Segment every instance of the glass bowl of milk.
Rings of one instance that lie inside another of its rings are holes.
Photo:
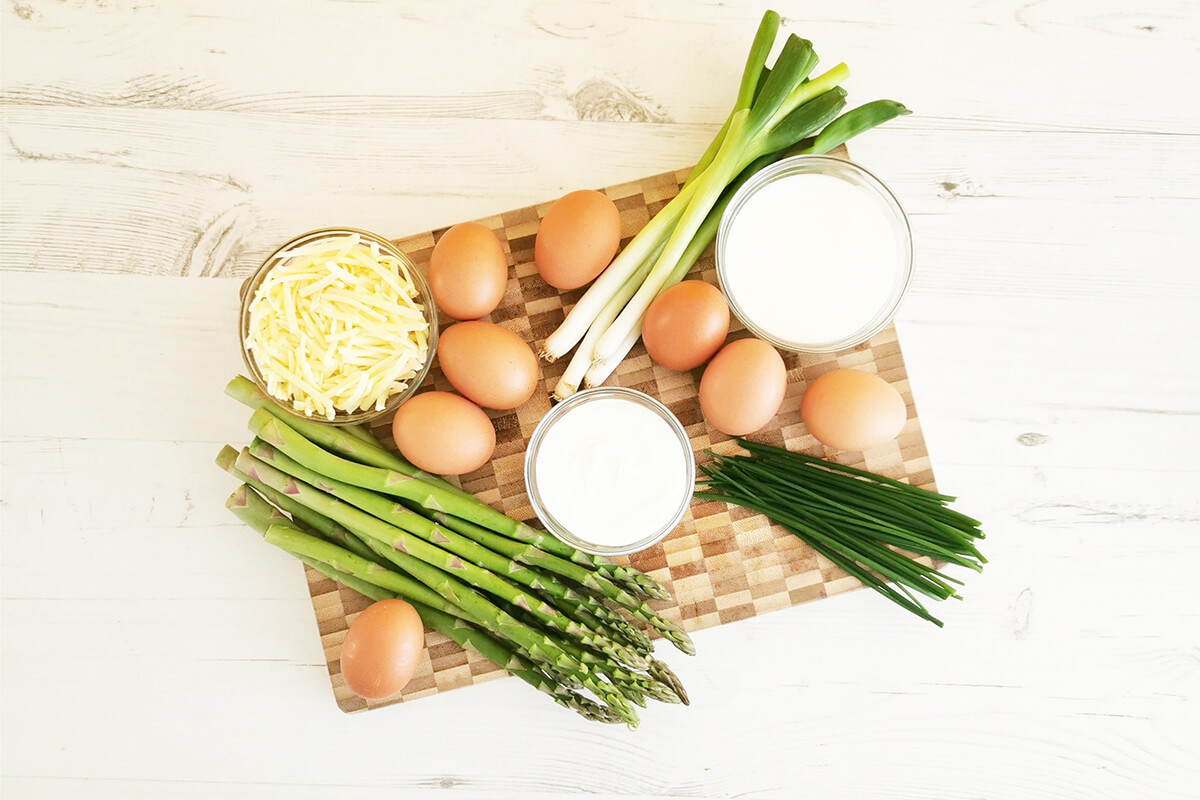
[[[602,387],[578,392],[556,406],[538,423],[526,450],[524,468],[526,488],[533,510],[550,533],[579,550],[601,556],[625,555],[641,551],[663,540],[681,521],[690,505],[695,479],[695,463],[690,441],[679,419],[660,402],[641,392],[621,387]]]
[[[895,196],[878,178],[852,162],[829,156],[800,155],[786,158],[759,171],[735,193],[719,224],[716,248],[717,277],[734,314],[752,333],[778,347],[792,352],[825,353],[849,349],[870,339],[891,321],[911,281],[913,259],[911,233],[907,218]]]

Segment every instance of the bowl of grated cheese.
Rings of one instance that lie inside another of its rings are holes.
[[[330,228],[312,231],[292,239],[274,251],[242,286],[240,332],[242,356],[254,382],[285,411],[305,419],[337,425],[360,423],[386,415],[416,391],[431,367],[438,334],[437,314],[427,282],[409,258],[387,239],[369,232],[351,228]]]

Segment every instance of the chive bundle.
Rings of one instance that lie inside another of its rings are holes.
[[[954,588],[962,582],[916,560],[911,554],[980,571],[986,561],[974,544],[985,536],[978,521],[947,507],[955,499],[876,474],[772,446],[737,439],[748,455],[721,456],[710,452],[714,460],[699,467],[707,477],[697,482],[706,489],[695,493],[696,498],[727,502],[764,515],[788,530],[841,569],[910,612],[941,627],[943,623],[928,612],[918,594],[938,600],[961,597]]]

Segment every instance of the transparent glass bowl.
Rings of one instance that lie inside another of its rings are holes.
[[[369,422],[392,413],[401,403],[415,393],[427,375],[433,363],[438,335],[437,313],[429,287],[424,276],[406,255],[387,239],[371,232],[353,228],[325,228],[308,232],[294,238],[277,248],[241,286],[239,341],[243,359],[252,380],[277,406],[293,416],[309,421],[337,426]],[[279,258],[280,254],[295,248],[325,239],[339,238],[357,234],[362,241],[377,244],[381,252],[393,257],[406,265],[417,290],[417,301],[422,305],[424,317],[429,326],[428,347],[425,362],[404,390],[388,398],[384,408],[348,413],[338,412],[334,419],[304,415],[269,393],[263,377],[246,345],[249,334],[250,305],[261,284],[272,269],[283,261]]]
[[[911,282],[913,263],[913,254],[911,230],[907,217],[895,196],[882,181],[862,167],[844,159],[820,155],[799,155],[786,158],[762,169],[735,193],[719,224],[715,252],[718,280],[733,313],[753,334],[783,350],[802,353],[827,353],[845,350],[865,342],[888,325],[894,316]],[[730,291],[729,266],[725,250],[731,230],[740,211],[753,196],[764,187],[776,181],[792,176],[807,173],[817,173],[835,177],[876,198],[886,210],[897,244],[897,262],[894,279],[886,301],[858,330],[839,339],[822,342],[799,342],[783,340],[763,328],[740,306],[734,293]]]
[[[524,476],[527,493],[534,511],[539,519],[554,536],[579,550],[596,555],[609,556],[627,555],[641,551],[661,541],[679,524],[690,505],[695,479],[695,463],[690,441],[686,431],[676,416],[660,402],[641,392],[623,387],[601,387],[580,391],[554,406],[540,421],[527,446],[524,464]],[[546,435],[556,422],[583,404],[612,398],[618,398],[634,402],[652,411],[668,423],[678,440],[684,456],[686,479],[683,484],[686,488],[676,512],[669,523],[634,542],[618,546],[600,545],[580,539],[555,518],[546,508],[538,488],[537,463],[539,448]]]

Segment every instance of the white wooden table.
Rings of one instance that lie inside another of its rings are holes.
[[[939,632],[862,591],[698,634],[699,657],[674,660],[694,705],[649,709],[638,732],[586,724],[509,680],[352,717],[335,709],[300,568],[239,526],[222,506],[232,481],[210,464],[221,443],[246,440],[245,411],[220,393],[240,364],[234,330],[237,282],[277,242],[315,226],[347,223],[397,236],[691,163],[726,115],[762,2],[248,2],[244,0],[13,0],[0,10],[2,111],[2,783],[3,797],[549,798],[554,797],[1193,798],[1200,782],[1200,264],[1195,243],[1200,205],[1200,9],[1192,0],[776,3],[788,28],[852,67],[851,101],[894,96],[917,112],[853,143],[853,156],[889,182],[912,215],[919,272],[898,323],[939,484],[987,523],[989,568],[968,580],[966,602],[938,608],[948,625]]]

